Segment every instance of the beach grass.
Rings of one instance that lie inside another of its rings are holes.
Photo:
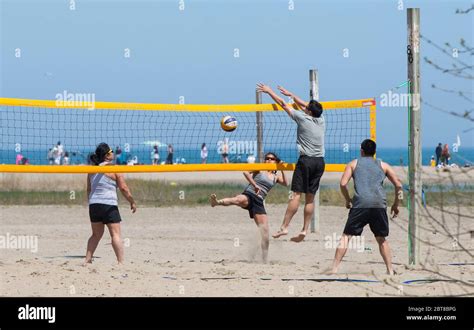
[[[160,181],[152,181],[140,179],[129,179],[127,183],[138,205],[148,207],[184,206],[189,207],[208,204],[209,195],[214,193],[220,198],[235,196],[244,190],[246,184],[201,184],[179,183]],[[72,191],[34,191],[2,190],[0,194],[0,205],[87,205],[86,191],[82,190]],[[425,197],[427,205],[451,205],[474,206],[474,191],[470,189],[459,189],[455,187],[452,189],[432,187],[426,187],[431,189],[426,189]],[[321,186],[320,193],[320,205],[344,206],[344,200],[337,186]],[[290,188],[277,185],[270,193],[266,200],[266,204],[286,204],[291,196]],[[393,202],[394,191],[390,186],[387,190],[387,200],[389,205]],[[127,204],[126,200],[119,194],[120,204]],[[406,206],[407,192],[401,206]]]

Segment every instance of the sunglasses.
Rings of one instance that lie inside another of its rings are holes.
[[[265,160],[276,160],[276,158],[272,157],[265,157]]]
[[[113,150],[109,150],[107,153],[107,155],[113,153]]]

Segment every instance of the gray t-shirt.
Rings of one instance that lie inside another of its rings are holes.
[[[318,119],[298,110],[292,110],[292,118],[297,124],[297,144],[300,155],[304,155],[312,157],[324,157],[325,155],[324,141],[325,127],[325,120],[322,114]]]

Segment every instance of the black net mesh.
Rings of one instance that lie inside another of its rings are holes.
[[[195,164],[203,161],[202,145],[206,143],[207,153],[206,163],[222,163],[226,144],[228,152],[228,158],[231,163],[247,163],[257,156],[257,129],[256,112],[203,112],[181,111],[120,110],[26,107],[22,106],[2,106],[0,112],[0,164],[28,163],[32,165],[57,164],[88,164],[88,155],[95,150],[97,143],[106,142],[114,151],[118,164],[152,164],[154,159],[159,164],[165,162]],[[326,124],[325,147],[326,153],[325,160],[327,164],[339,164],[346,163],[358,156],[361,141],[370,137],[370,111],[368,107],[324,110]],[[296,142],[296,124],[284,111],[263,111],[263,152],[276,152],[285,162],[294,163],[298,157]],[[226,132],[220,126],[220,119],[226,115],[234,116],[238,123],[238,128],[232,132]],[[170,156],[169,144],[173,151]],[[155,155],[158,150],[159,160]]]

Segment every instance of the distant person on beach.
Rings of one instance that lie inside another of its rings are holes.
[[[29,165],[29,159],[25,157],[20,153],[16,155],[16,165]]]
[[[222,160],[223,163],[229,163],[229,157],[228,159],[229,153],[229,148],[228,141],[227,137],[224,141],[223,145],[222,143],[222,148],[221,152]]]
[[[341,192],[345,199],[346,208],[350,209],[348,217],[339,245],[336,250],[335,256],[332,267],[329,273],[333,274],[337,273],[339,265],[347,251],[348,245],[352,236],[361,236],[364,227],[368,224],[379,246],[379,250],[385,263],[388,274],[393,275],[394,273],[391,260],[391,253],[389,245],[386,238],[389,234],[389,225],[386,207],[386,194],[383,186],[383,182],[386,176],[395,187],[395,198],[391,209],[391,213],[394,218],[398,215],[399,211],[398,207],[402,190],[402,185],[394,171],[389,165],[374,157],[376,150],[376,144],[373,140],[367,139],[361,143],[360,158],[354,160],[348,163],[341,178],[340,185]],[[352,177],[354,184],[354,195],[351,200],[348,189],[348,184]]]
[[[172,145],[170,144],[169,143],[167,150],[168,154],[167,155],[166,164],[173,164],[173,158],[174,150]]]
[[[129,155],[126,162],[127,165],[130,166],[138,165],[139,164],[138,157],[139,156],[133,155]]]
[[[125,181],[123,174],[119,173],[96,173],[87,175],[87,189],[90,219],[92,230],[92,234],[88,241],[85,262],[87,264],[92,262],[93,255],[104,232],[104,226],[107,226],[112,240],[112,246],[119,264],[123,264],[124,256],[123,244],[121,237],[121,218],[118,207],[117,186],[130,205],[133,214],[136,212],[137,206]],[[98,166],[105,166],[112,165],[113,159],[113,151],[106,143],[102,143],[97,146],[95,151],[90,158],[92,164]]]
[[[157,145],[154,145],[153,149],[151,153],[152,163],[154,165],[159,165],[159,159],[160,159],[158,147]]]
[[[20,153],[19,152],[16,156],[15,164],[17,165],[21,165],[21,160],[23,159],[23,155]]]
[[[203,143],[201,147],[201,162],[202,164],[206,164],[207,162],[208,155],[208,151],[207,147],[205,143]]]
[[[64,149],[59,140],[55,146],[54,146],[52,151],[55,165],[60,165],[63,154]]]
[[[118,147],[117,145],[115,153],[115,162],[117,165],[121,165],[124,164],[124,161],[122,161],[123,153],[122,155],[122,150],[119,145]]]
[[[264,201],[270,190],[278,183],[285,186],[289,185],[282,170],[281,175],[277,175],[277,171],[256,171],[254,172],[245,172],[243,173],[249,184],[242,193],[234,197],[221,199],[218,200],[215,194],[210,195],[210,202],[212,207],[219,206],[228,206],[232,205],[239,206],[244,209],[248,210],[250,218],[254,220],[260,231],[261,237],[261,245],[263,261],[267,262],[269,242],[269,232],[268,221]],[[281,161],[275,153],[270,152],[265,155],[265,164],[280,163]]]
[[[59,165],[60,165],[62,161],[62,157],[64,156],[64,147],[59,140],[57,143],[57,154],[59,158],[59,163],[56,164]],[[56,161],[57,163],[57,160]]]
[[[439,143],[435,150],[436,160],[436,166],[438,166],[440,162],[440,160],[442,153],[442,143]]]
[[[70,165],[70,161],[69,154],[67,151],[64,153],[63,162],[62,160],[62,165]]]
[[[436,161],[434,156],[431,156],[430,165],[430,167],[435,167],[437,166]]]
[[[60,164],[60,156],[58,154],[58,149],[56,145],[54,145],[52,149],[53,160],[53,164],[56,165]]]
[[[52,148],[51,147],[48,151],[47,156],[48,163],[49,165],[53,165],[54,163],[54,157]]]
[[[450,155],[449,148],[448,144],[445,144],[442,150],[441,157],[441,162],[444,166],[448,166],[449,165]]]
[[[289,201],[283,222],[279,231],[272,236],[275,238],[288,234],[288,227],[293,217],[297,212],[300,202],[301,194],[305,193],[304,220],[304,224],[300,233],[290,240],[294,242],[299,242],[303,241],[307,234],[314,211],[314,198],[316,193],[319,188],[320,179],[324,172],[325,164],[324,158],[325,152],[324,144],[325,126],[325,119],[323,115],[323,107],[318,101],[314,100],[307,102],[302,100],[282,87],[278,87],[279,91],[284,95],[292,98],[300,110],[295,110],[284,102],[284,100],[275,94],[269,86],[262,84],[257,84],[257,91],[267,93],[277,104],[281,106],[291,119],[295,121],[297,125],[297,144],[299,152],[299,156],[293,176],[291,185],[292,197]]]

